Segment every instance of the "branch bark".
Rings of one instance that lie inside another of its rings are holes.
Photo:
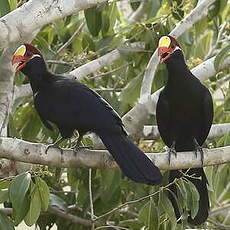
[[[84,226],[90,227],[92,226],[92,222],[90,220],[84,219],[75,215],[73,215],[69,213],[67,213],[63,211],[56,207],[52,206],[50,206],[47,211],[47,212],[55,215],[56,216],[60,217],[69,221],[75,224],[80,224]]]
[[[221,137],[230,132],[230,123],[225,123],[221,124],[216,124],[212,125],[208,138],[209,139],[218,138],[216,137]],[[143,132],[142,134],[142,138],[152,140],[156,140],[160,139],[160,135],[157,126],[144,126]]]
[[[8,121],[9,114],[10,114],[13,97],[13,93],[14,89],[13,84],[14,78],[14,74],[12,70],[11,63],[10,65],[11,55],[12,49],[6,49],[3,53],[0,59],[0,66],[1,64],[0,73],[0,83],[1,87],[0,96],[0,135],[2,136],[6,136],[6,129]]]
[[[83,65],[72,71],[69,74],[75,77],[75,79],[80,80],[81,80],[89,75],[89,74],[94,73],[100,69],[106,66],[111,64],[115,61],[121,58],[122,56],[119,50],[121,50],[118,48],[114,50],[92,61]],[[134,49],[133,50],[135,53],[135,49],[144,49],[144,43],[140,42],[137,42],[130,44],[129,49],[130,50]]]
[[[8,47],[12,43],[20,41],[27,41],[27,37],[34,31],[49,23],[53,21],[78,12],[82,10],[103,2],[107,2],[109,0],[68,0],[68,4],[63,0],[55,1],[57,0],[47,0],[39,1],[35,0],[31,0],[15,10],[0,18],[0,48]]]
[[[176,27],[169,34],[176,38],[178,37],[182,34],[188,29],[192,27],[192,25],[202,18],[206,16],[210,8],[210,5],[214,3],[216,1],[214,0],[203,0],[191,11],[189,15],[188,15],[176,25]],[[151,93],[152,83],[153,82],[156,70],[159,63],[159,58],[157,54],[157,49],[152,56],[147,66],[144,76],[141,88],[140,99],[140,103],[144,103],[149,97]]]
[[[58,149],[52,148],[49,149],[48,154],[45,154],[46,146],[43,144],[27,142],[19,139],[2,137],[0,140],[0,157],[28,163],[45,165],[59,167],[70,167],[74,168],[79,167],[96,168],[103,169],[108,168],[113,169],[117,169],[118,167],[110,154],[105,150],[91,150],[83,149],[79,150],[76,156],[73,150],[67,149],[63,149],[63,156]],[[168,163],[168,153],[147,153],[148,157],[161,169],[167,170],[188,168],[201,167],[201,161],[200,156],[196,159],[194,152],[181,152],[176,155],[178,157],[172,156],[170,166]],[[226,163],[230,161],[230,146],[226,146],[228,147],[224,147],[213,149],[204,149],[204,162],[203,166],[207,166]]]

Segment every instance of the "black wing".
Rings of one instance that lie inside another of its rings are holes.
[[[203,120],[202,125],[203,123],[202,130],[202,139],[203,137],[202,144],[205,141],[208,135],[212,124],[213,118],[213,104],[212,97],[208,89],[206,87],[205,94],[203,100],[203,111],[204,117],[203,115]]]
[[[160,94],[157,104],[156,111],[156,118],[158,127],[161,137],[165,144],[169,147],[171,147],[173,141],[171,136],[170,133],[170,109],[169,104],[164,92],[164,89],[163,89]]]
[[[41,117],[45,120],[50,121],[58,125],[61,129],[69,127],[69,129],[76,129],[84,131],[94,131],[94,132],[102,130],[112,132],[119,132],[124,131],[123,129],[121,120],[119,116],[107,102],[102,98],[98,94],[79,82],[71,80],[64,78],[58,77],[47,90],[39,93],[40,97],[36,104],[38,105],[37,108]]]

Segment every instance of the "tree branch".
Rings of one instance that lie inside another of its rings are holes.
[[[230,204],[226,204],[226,205],[221,206],[214,209],[210,212],[209,216],[212,217],[219,215],[223,215],[223,214],[227,215],[225,214],[230,213],[226,210],[230,210]]]
[[[214,0],[203,0],[191,11],[189,15],[188,15],[176,25],[176,27],[171,31],[170,35],[174,36],[176,38],[178,37],[182,34],[188,29],[192,27],[192,25],[202,18],[206,16],[210,8],[210,5],[214,3],[216,1]],[[159,63],[159,58],[157,54],[157,49],[152,56],[147,66],[144,76],[141,88],[140,99],[140,103],[144,103],[149,97],[151,93],[152,83],[153,82],[156,70]]]
[[[80,80],[81,80],[89,75],[89,74],[94,73],[100,69],[106,66],[111,64],[115,61],[121,58],[122,56],[120,53],[119,48],[118,48],[90,62],[85,64],[70,72],[69,74],[75,77],[75,79]],[[135,49],[144,49],[144,44],[141,42],[137,42],[130,44],[129,49],[130,50],[134,49],[133,50],[135,53]]]
[[[75,37],[77,37],[81,32],[85,24],[85,22],[82,22],[80,26],[78,28],[68,40],[65,44],[64,44],[57,50],[56,54],[59,55],[74,41]]]
[[[75,215],[73,215],[69,213],[67,213],[60,209],[54,206],[49,206],[48,210],[47,211],[42,213],[43,214],[52,214],[56,216],[60,217],[69,221],[76,224],[80,224],[88,227],[92,226],[92,222],[90,220],[84,219]],[[12,215],[13,211],[13,209],[11,208],[0,208],[0,212],[4,213],[6,215]]]
[[[142,0],[139,6],[136,11],[135,11],[129,16],[128,20],[129,24],[133,24],[135,23],[142,18],[146,10],[146,8],[148,5],[149,1],[147,0]]]
[[[78,12],[82,10],[103,2],[107,2],[109,0],[68,0],[68,4],[63,0],[55,1],[57,0],[45,0],[43,1],[31,0],[15,10],[0,18],[0,48],[8,47],[12,43],[20,41],[27,41],[27,37],[34,31],[49,23],[53,21]]]
[[[114,169],[118,167],[110,154],[105,150],[91,150],[83,149],[79,150],[76,156],[74,151],[69,149],[63,149],[63,156],[58,149],[52,148],[49,149],[48,154],[45,154],[46,146],[42,144],[36,143],[27,142],[19,139],[2,137],[0,140],[0,157],[10,159],[17,161],[51,166],[62,167],[78,167],[97,168],[101,169],[108,168]],[[171,159],[171,165],[168,164],[168,153],[149,153],[147,154],[156,165],[161,169],[167,170],[188,168],[201,167],[201,161],[200,157],[196,158],[194,152],[182,152],[177,154],[177,159],[173,156]],[[226,163],[230,161],[230,146],[226,146],[228,147],[224,147],[213,149],[204,149],[204,162],[203,166],[207,166]]]
[[[92,222],[89,220],[84,219],[75,215],[73,215],[69,213],[67,213],[63,211],[56,207],[52,206],[50,206],[47,211],[48,211],[48,213],[54,214],[54,215],[70,221],[71,222],[76,224],[80,224],[85,226],[90,227],[92,226]]]
[[[211,139],[224,136],[226,134],[230,132],[230,123],[224,123],[222,124],[216,124],[212,125],[208,138]],[[142,134],[142,138],[152,140],[156,140],[160,139],[160,135],[157,126],[152,126],[148,125],[150,126],[144,126],[143,132]]]

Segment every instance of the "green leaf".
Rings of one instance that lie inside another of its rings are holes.
[[[208,19],[211,20],[215,17],[219,15],[221,4],[220,2],[224,0],[216,0],[212,5],[212,10],[210,10],[210,12],[208,14]]]
[[[122,103],[122,110],[124,111],[126,110],[128,106],[133,106],[135,103],[139,95],[141,83],[142,81],[142,77],[138,76],[136,77],[135,77],[130,81],[129,82],[122,91],[119,97]]]
[[[214,66],[217,71],[219,71],[220,68],[226,58],[226,57],[230,56],[230,45],[228,45],[222,49],[217,55],[214,61]]]
[[[1,190],[0,193],[0,203],[2,203],[8,200],[9,198],[9,194],[8,190]]]
[[[102,202],[107,203],[115,203],[116,199],[114,198],[118,198],[117,203],[119,202],[120,198],[115,196],[119,189],[121,176],[119,171],[109,170],[103,170],[101,173],[102,177],[101,184],[101,198]]]
[[[38,219],[41,211],[41,201],[40,192],[38,186],[37,186],[33,184],[32,189],[31,199],[29,211],[28,212],[24,219],[25,223],[29,226],[31,226],[36,223],[37,219]]]
[[[188,207],[191,212],[191,216],[193,219],[196,215],[199,209],[199,202],[200,196],[198,191],[195,186],[191,181],[187,181],[185,184],[185,185],[187,189],[188,195],[189,193],[188,198]]]
[[[87,26],[90,32],[93,36],[98,36],[99,33],[101,29],[102,25],[102,12],[95,6],[96,7],[92,7],[85,10],[84,11],[85,16],[86,20]]]
[[[13,212],[13,216],[15,220],[15,223],[16,225],[21,222],[21,221],[25,216],[29,208],[29,201],[28,197],[27,192],[30,186],[31,180],[31,174],[27,172],[25,173],[23,173],[15,177],[13,181],[11,183],[9,189],[9,193],[10,201],[12,202]]]
[[[4,180],[0,182],[0,189],[4,189],[9,188],[9,186],[11,182],[10,180]]]
[[[10,7],[11,11],[12,10],[16,9],[18,4],[17,0],[8,0]]]
[[[36,177],[35,179],[36,185],[38,189],[40,195],[41,203],[41,207],[42,211],[46,211],[48,209],[49,201],[50,194],[48,184],[47,186],[46,182],[39,177]]]
[[[95,51],[95,46],[94,42],[88,34],[83,34],[82,41],[82,46],[83,50],[91,51]]]
[[[107,14],[103,14],[102,21],[102,30],[101,28],[103,36],[105,36],[108,31],[110,27],[110,19],[108,15]]]
[[[0,15],[1,17],[8,13],[9,11],[10,13],[10,6],[8,0],[1,0]]]
[[[159,211],[154,202],[152,198],[151,200],[142,207],[139,213],[139,218],[138,216],[139,221],[143,223],[147,226],[148,226],[148,230],[157,230],[159,227],[159,221],[160,223],[159,216]]]
[[[0,230],[13,230],[15,229],[13,224],[12,222],[4,213],[0,212]]]
[[[168,216],[173,227],[174,228],[176,226],[177,222],[174,211],[171,201],[169,200],[167,195],[165,191],[162,191],[161,193],[160,191],[159,204],[163,209]]]

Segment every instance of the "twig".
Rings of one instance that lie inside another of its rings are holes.
[[[63,218],[72,222],[72,223],[79,224],[90,227],[92,226],[92,222],[89,220],[84,219],[80,217],[67,213],[63,211],[56,207],[52,206],[51,206],[48,208],[48,212],[53,214],[59,217]]]
[[[111,70],[97,75],[92,77],[89,77],[89,79],[94,79],[95,78],[102,77],[115,72],[128,66],[133,63],[131,62],[129,62],[116,68]]]
[[[93,201],[92,186],[92,170],[90,167],[89,172],[89,194],[90,204],[91,216],[91,220],[93,224],[92,223],[91,229],[93,230],[95,229],[94,220],[94,210]]]
[[[209,51],[205,58],[205,59],[209,58],[218,46],[220,43],[221,37],[223,33],[225,30],[225,28],[228,23],[226,22],[225,22],[220,26],[220,30],[219,30],[217,38],[215,44]]]
[[[207,222],[209,222],[217,226],[218,226],[218,230],[230,230],[230,226],[222,224],[209,218],[208,217]]]
[[[230,184],[229,182],[228,185],[224,188],[222,192],[218,198],[218,202],[220,202],[224,197],[228,192],[229,194]]]
[[[212,210],[209,214],[210,217],[213,217],[218,215],[224,212],[225,214],[229,212],[226,211],[230,209],[230,204],[226,204],[226,205],[221,206]]]
[[[106,226],[101,226],[96,228],[95,230],[104,229],[110,228],[111,230],[111,228],[117,230],[129,230],[129,228],[122,227],[118,226],[110,225],[104,225]]]
[[[58,55],[62,53],[63,51],[64,50],[72,43],[76,36],[78,36],[81,32],[85,24],[85,22],[82,22],[80,26],[78,28],[69,39],[66,43],[57,50],[56,55]]]
[[[96,217],[94,221],[97,221],[107,216],[124,207],[128,205],[130,205],[141,202],[154,196],[161,192],[162,190],[167,188],[173,184],[177,182],[175,181],[179,180],[177,178],[172,182],[170,183],[163,187],[162,187],[157,191],[149,195],[142,197],[138,199],[129,201],[124,203],[113,209],[105,213],[100,216]]]
[[[48,64],[63,65],[67,66],[71,66],[75,63],[71,62],[68,62],[56,60],[47,60],[46,63]]]

